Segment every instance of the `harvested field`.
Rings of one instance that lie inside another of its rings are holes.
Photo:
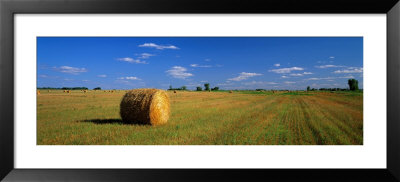
[[[175,94],[172,90],[168,92],[170,100],[171,113],[167,124],[158,126],[124,124],[121,119],[119,106],[125,91],[107,92],[93,92],[71,91],[71,93],[65,93],[61,90],[53,90],[49,92],[42,91],[37,97],[37,145],[44,145],[363,145],[363,92],[276,92],[236,91],[231,93],[227,91],[211,92],[206,91],[196,92],[190,92],[182,91]]]

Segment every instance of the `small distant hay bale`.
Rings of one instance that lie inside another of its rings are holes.
[[[70,90],[67,90],[67,93],[70,93]]]
[[[37,94],[40,95],[40,91],[37,91]]]
[[[88,92],[86,91],[88,90],[83,90],[84,93]]]
[[[47,91],[50,92],[50,90]]]
[[[64,93],[66,93],[66,90],[63,90]]]
[[[231,91],[230,89],[229,93],[233,93],[232,89]]]
[[[127,92],[124,96],[120,104],[120,114],[123,122],[125,123],[140,124],[159,125],[167,123],[170,113],[170,103],[169,98],[166,92],[162,90],[156,89],[135,89]]]
[[[177,93],[175,89],[174,92],[175,93]]]

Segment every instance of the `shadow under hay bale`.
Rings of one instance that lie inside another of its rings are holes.
[[[120,114],[123,122],[126,123],[138,124],[159,125],[167,123],[170,113],[170,103],[169,98],[166,92],[162,90],[156,89],[135,89],[127,92],[124,96],[120,104]]]
[[[79,121],[80,122],[85,122],[97,124],[126,124],[124,123],[123,123],[122,119],[91,119],[87,120]]]

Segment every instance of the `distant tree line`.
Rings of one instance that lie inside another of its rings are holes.
[[[313,88],[311,90],[310,86],[307,86],[307,91],[313,91],[317,90],[324,91],[349,91],[347,90],[353,91],[357,91],[359,90],[358,85],[358,80],[354,79],[349,79],[348,82],[349,88],[321,88],[317,89]]]
[[[48,87],[38,87],[38,89],[42,89],[53,90],[88,90],[88,88],[86,87],[64,87],[60,88]]]
[[[204,90],[206,91],[210,91],[210,90],[214,91],[218,91],[219,89],[219,87],[210,88],[210,84],[209,83],[205,83],[207,84],[204,84]],[[173,88],[172,85],[170,85],[168,90],[187,90],[187,87],[185,86],[183,86],[179,88]],[[200,86],[196,87],[196,91],[201,91],[203,90],[202,87],[198,87]]]
[[[168,90],[187,90],[187,87],[185,86],[183,86],[179,88],[174,88],[170,85]]]
[[[209,83],[205,83],[204,85],[205,89],[204,90],[208,91],[212,90],[213,91],[218,91],[219,89],[219,87],[210,88],[210,84]],[[202,90],[197,90],[200,91]]]

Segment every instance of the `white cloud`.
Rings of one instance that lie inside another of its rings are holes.
[[[87,72],[87,69],[83,68],[79,68],[67,66],[63,66],[59,67],[54,67],[55,70],[63,73],[67,73],[76,75],[80,73]]]
[[[125,77],[125,79],[130,80],[142,80],[136,77],[134,77],[130,76],[132,77]]]
[[[299,76],[303,76],[303,74],[290,74],[290,76],[294,76],[298,77]]]
[[[186,68],[179,66],[175,66],[173,67],[169,70],[166,71],[169,75],[175,78],[184,79],[188,78],[189,77],[194,76],[193,74],[186,72],[187,70]]]
[[[221,86],[230,86],[234,84],[232,83],[219,83],[216,85]]]
[[[314,66],[317,68],[322,68],[320,69],[329,68],[334,68],[339,67],[343,67],[345,66],[331,65],[322,65],[320,66]]]
[[[331,77],[321,78],[317,78],[313,77],[315,78],[309,78],[304,80],[324,80],[335,79],[335,77]]]
[[[158,45],[154,43],[145,43],[141,45],[138,46],[140,47],[144,47],[155,48],[160,50],[167,49],[179,49],[179,48],[173,45]]]
[[[291,73],[291,71],[299,71],[304,70],[304,68],[298,67],[293,67],[289,68],[284,68],[276,69],[268,70],[271,72],[283,74],[281,73]]]
[[[128,57],[124,57],[126,58],[118,58],[117,60],[131,63],[142,64],[149,64],[147,62],[143,61],[141,61],[138,59],[135,60],[135,59]]]
[[[142,80],[140,78],[131,76],[127,76],[129,77],[121,77],[117,79],[124,80]]]
[[[273,65],[276,67],[279,67],[281,65],[278,63]]]
[[[104,78],[108,76],[104,74],[102,75],[96,75],[99,77]]]
[[[203,61],[207,61],[208,62],[212,60],[210,59],[206,59]]]
[[[311,72],[305,72],[302,74],[307,75],[314,74]]]
[[[197,67],[208,68],[213,66],[210,65],[202,65],[194,64],[190,64],[191,67]]]
[[[348,76],[338,77],[336,78],[356,78],[352,75],[346,75]]]
[[[363,68],[354,67],[350,67],[348,68],[343,70],[339,70],[332,72],[337,74],[346,73],[361,73],[363,72]]]
[[[237,81],[245,80],[252,77],[256,76],[260,76],[263,74],[255,73],[251,73],[243,72],[237,77],[228,79],[228,80]]]
[[[331,59],[332,59],[336,58],[333,56],[328,57]]]
[[[258,85],[256,86],[265,85],[274,85],[278,83],[273,82],[269,82],[257,81],[253,81],[251,82],[243,83],[243,85]]]
[[[317,78],[313,78],[303,79],[306,80],[326,80],[330,81],[328,80],[341,79],[354,78],[354,76],[350,75],[346,75],[348,76],[338,77],[331,77]]]
[[[282,78],[289,78],[289,77],[284,75],[282,76],[280,77]]]
[[[147,53],[143,53],[139,55],[141,56],[137,58],[142,59],[147,59],[151,57],[152,56],[156,56],[153,54]]]
[[[188,83],[190,84],[185,84],[185,86],[190,87],[200,87],[204,86],[200,83]]]
[[[286,84],[293,84],[297,82],[288,81],[283,82]]]

